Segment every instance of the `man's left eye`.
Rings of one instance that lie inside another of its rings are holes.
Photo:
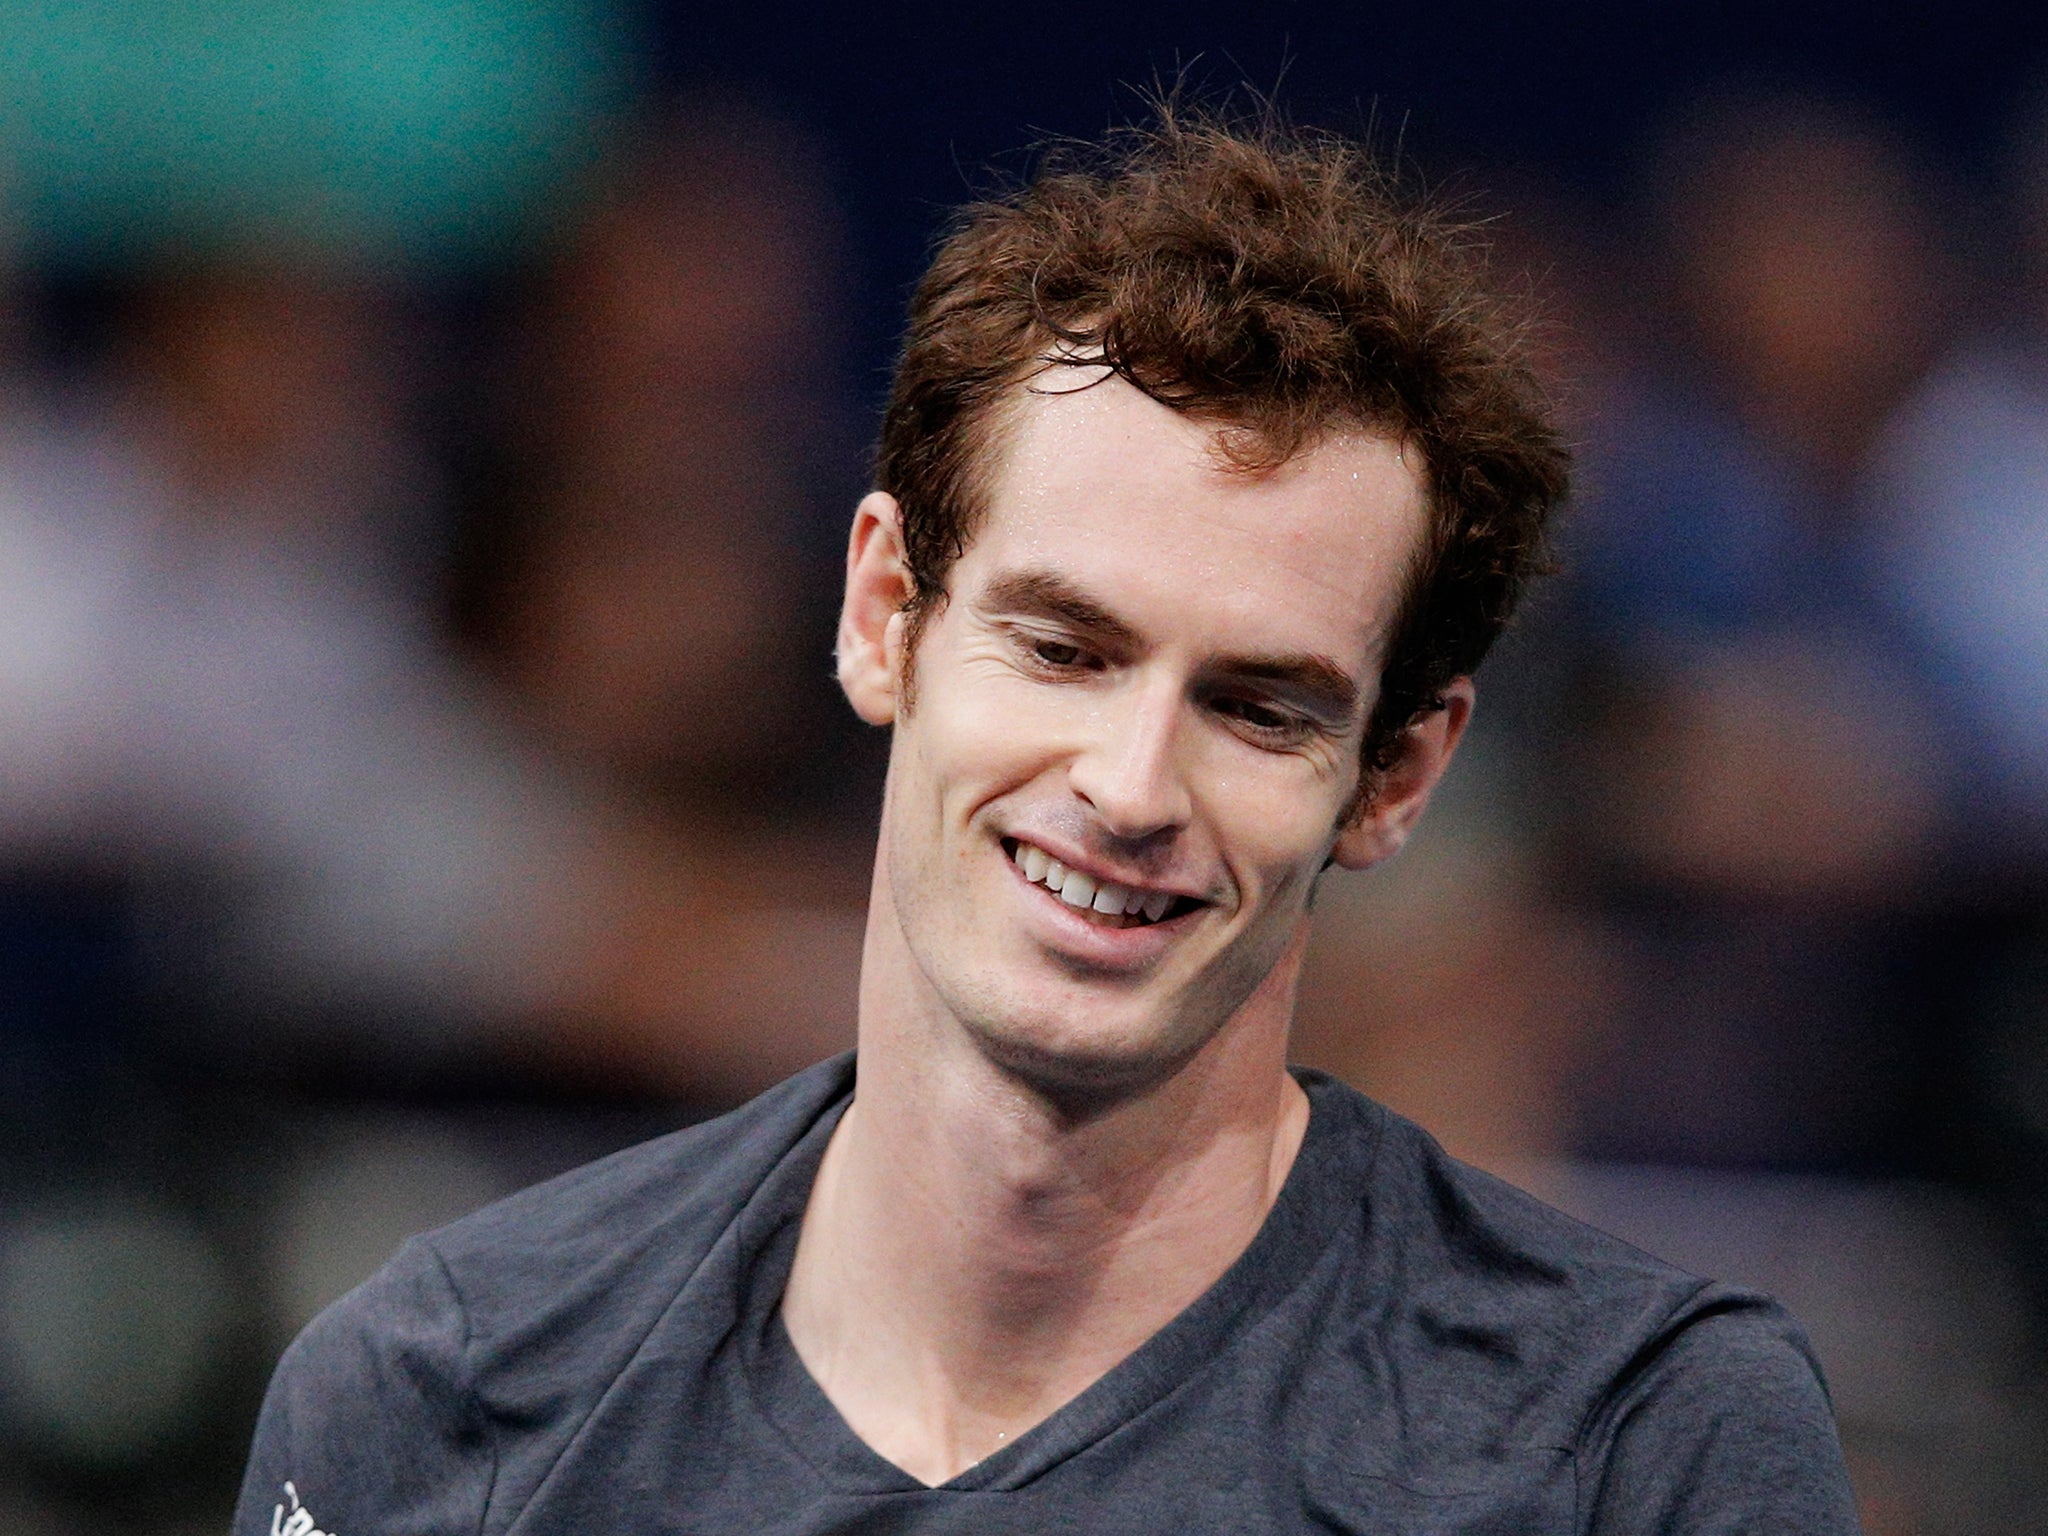
[[[1036,659],[1049,666],[1063,668],[1075,666],[1082,660],[1083,653],[1079,647],[1071,643],[1039,637],[1031,642],[1032,652]]]
[[[1268,735],[1299,734],[1303,723],[1292,715],[1254,700],[1225,697],[1214,700],[1212,706],[1216,712],[1261,734]]]

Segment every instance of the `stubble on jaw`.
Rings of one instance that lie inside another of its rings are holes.
[[[1269,962],[1241,968],[1239,976],[1215,979],[1222,997],[1212,1006],[1180,1013],[1141,1050],[1114,1051],[1075,1049],[1067,1031],[1054,1041],[1041,1040],[1012,1020],[997,1024],[991,1015],[965,1008],[954,1014],[974,1049],[1009,1082],[1052,1111],[1063,1126],[1075,1129],[1151,1097],[1183,1075],[1206,1053],[1226,1045],[1232,1032],[1276,1022],[1280,1038],[1275,1065],[1284,1065],[1284,1041],[1292,1015],[1297,966],[1289,967],[1290,949],[1298,953],[1296,923]],[[1279,1014],[1277,1022],[1261,1016],[1270,1010]]]
[[[1000,981],[986,974],[952,977],[945,986],[910,935],[929,931],[923,914],[903,890],[906,883],[891,879],[890,899],[907,954],[957,1036],[1008,1083],[1048,1109],[1062,1126],[1079,1127],[1153,1094],[1177,1077],[1231,1028],[1259,1025],[1246,1011],[1256,1003],[1281,1009],[1280,1034],[1291,1020],[1294,976],[1281,974],[1306,920],[1306,906],[1266,944],[1240,948],[1197,981],[1175,1009],[1136,1039],[1091,1037],[1085,1017],[1051,1017],[1048,1004],[1023,1005]],[[1115,984],[1100,969],[1072,956],[1047,953],[1046,961],[1074,983]],[[1282,994],[1277,1000],[1260,995],[1276,985]]]

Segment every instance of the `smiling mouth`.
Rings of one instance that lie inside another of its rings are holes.
[[[1062,902],[1099,926],[1114,928],[1143,927],[1171,920],[1205,904],[1197,899],[1163,891],[1152,891],[1097,879],[1067,867],[1040,848],[1012,837],[1001,840],[1006,853],[1028,881],[1044,886]]]

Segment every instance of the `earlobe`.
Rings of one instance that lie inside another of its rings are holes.
[[[1360,817],[1341,831],[1331,854],[1335,862],[1346,869],[1364,869],[1394,855],[1405,845],[1456,750],[1474,706],[1475,690],[1470,677],[1459,677],[1444,690],[1443,707],[1414,722],[1402,736],[1399,756],[1389,768]]]
[[[898,706],[906,606],[914,589],[902,538],[900,509],[893,497],[877,490],[864,497],[857,508],[849,540],[845,591],[836,644],[837,676],[854,712],[870,724],[881,725],[894,721]]]

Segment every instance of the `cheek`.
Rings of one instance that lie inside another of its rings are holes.
[[[1328,855],[1340,806],[1334,802],[1330,781],[1300,762],[1253,764],[1233,763],[1228,773],[1215,776],[1203,798],[1205,812],[1237,880],[1257,893],[1254,899],[1268,907],[1304,906],[1308,889]]]
[[[1015,786],[1060,760],[1072,743],[1083,705],[1069,692],[1034,685],[1004,666],[972,663],[951,667],[940,686],[926,687],[921,673],[913,726],[925,773],[948,798],[960,795],[982,797]]]

